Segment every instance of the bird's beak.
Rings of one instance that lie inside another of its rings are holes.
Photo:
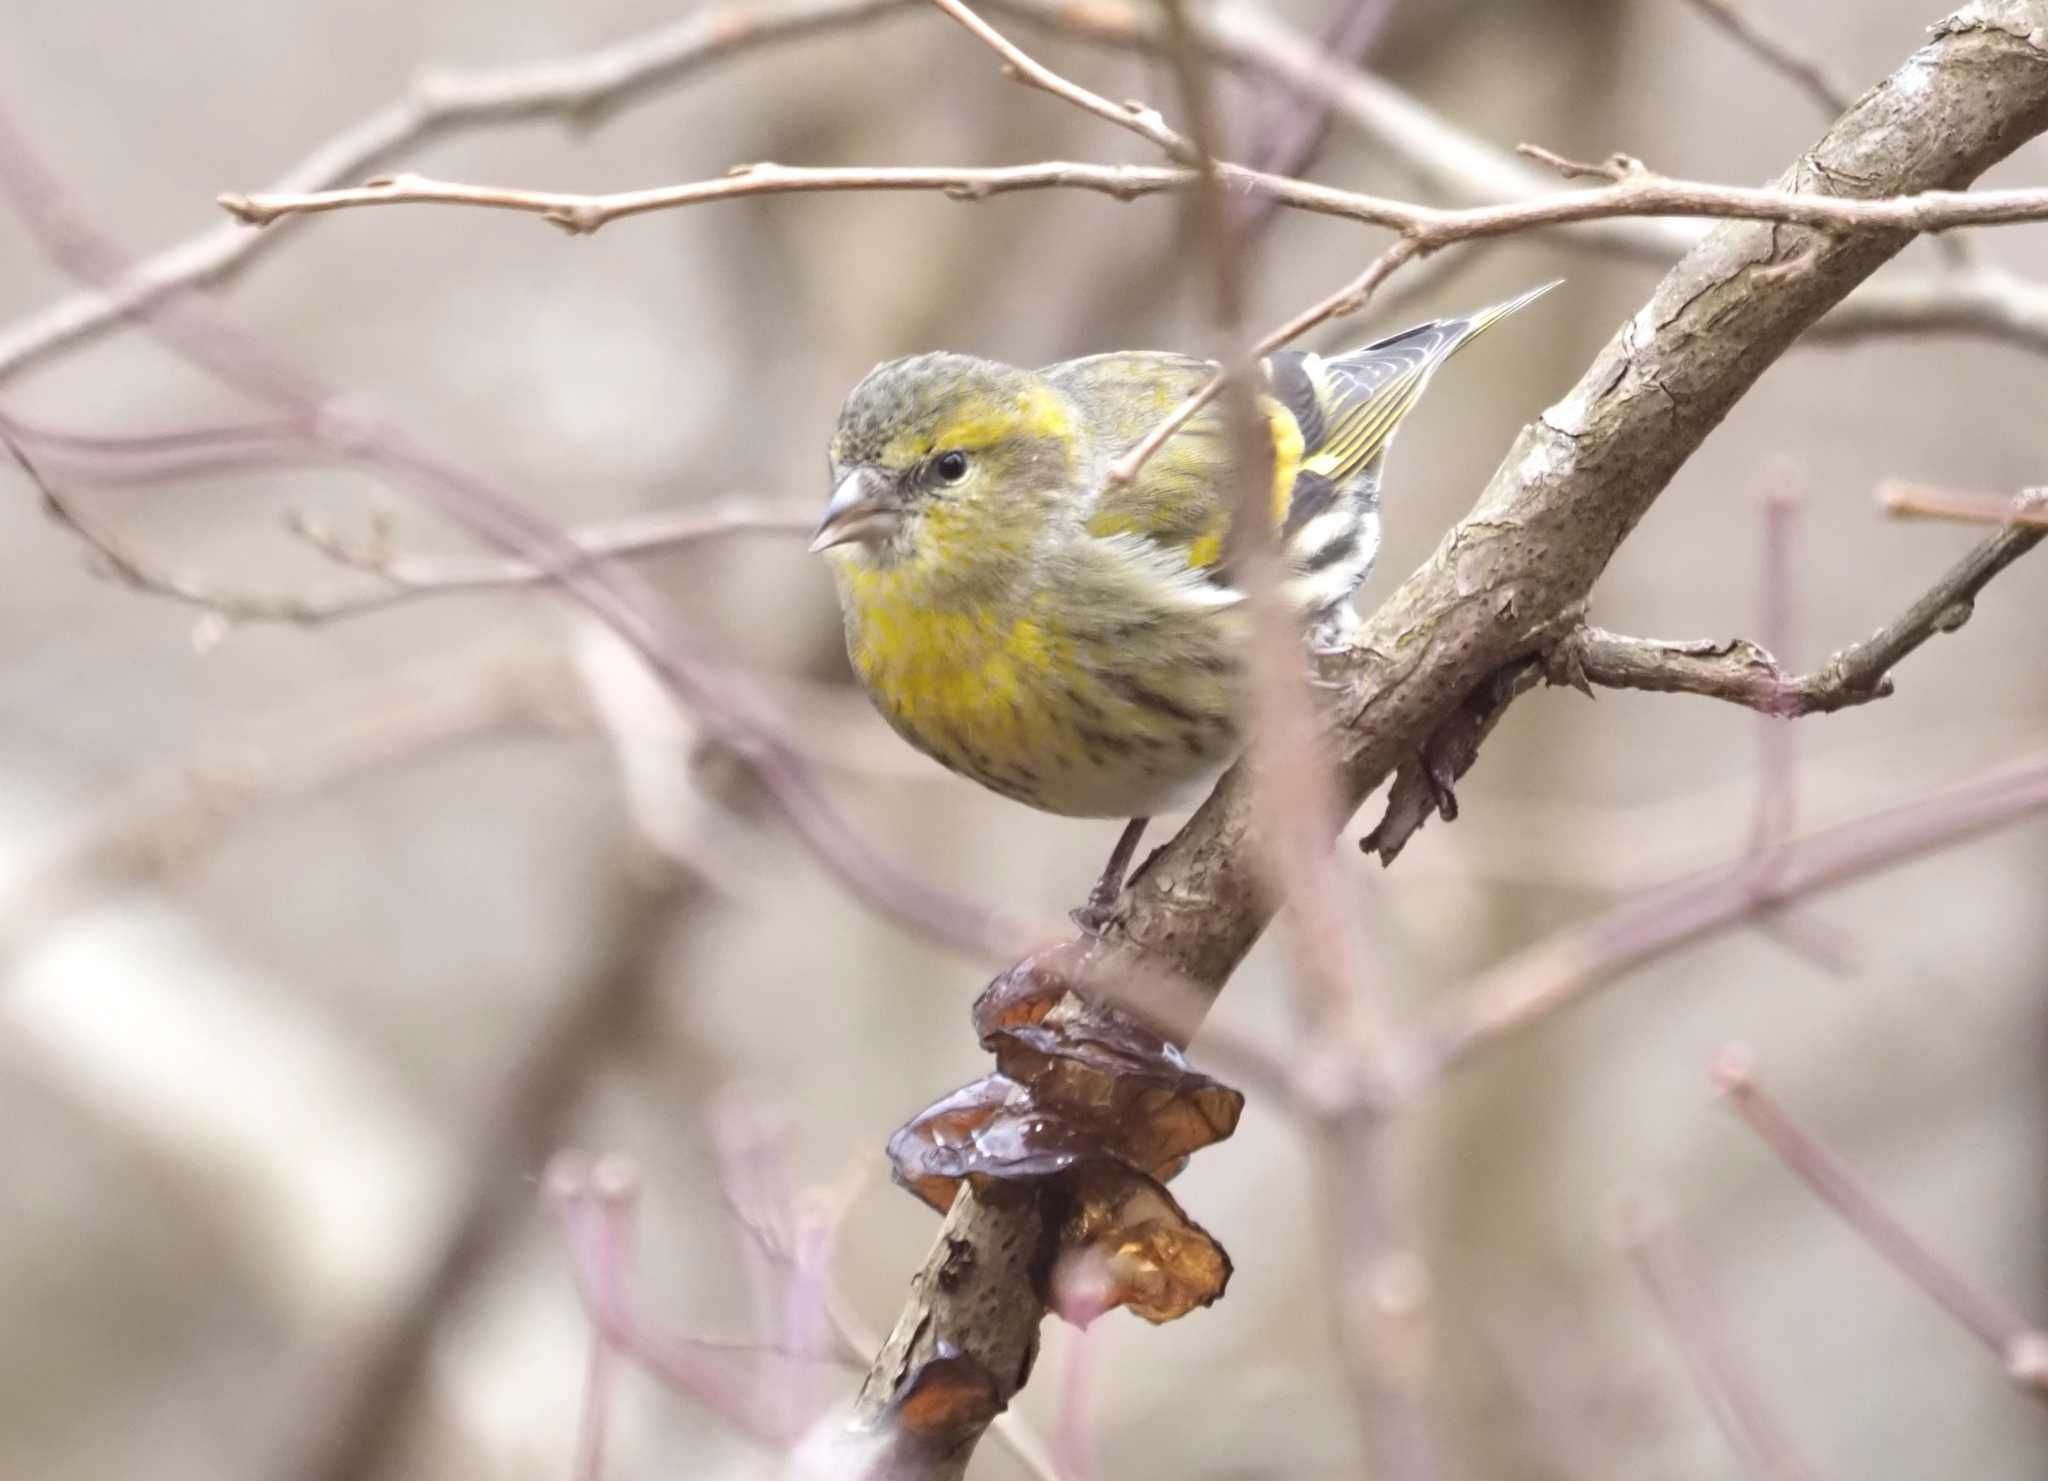
[[[882,475],[872,468],[857,467],[846,475],[835,490],[809,549],[814,553],[842,544],[857,542],[871,545],[880,543],[895,529],[898,517],[896,511],[885,503],[888,486]]]

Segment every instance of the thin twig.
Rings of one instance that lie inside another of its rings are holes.
[[[1360,276],[1266,335],[1253,348],[1253,355],[1267,354],[1328,320],[1358,312],[1370,301],[1376,288],[1420,250],[1405,236],[1381,252]],[[1189,396],[1133,446],[1109,465],[1107,479],[1114,483],[1129,483],[1166,442],[1215,398],[1225,385],[1225,377],[1217,374]]]
[[[3,422],[0,438],[39,493],[50,517],[78,537],[95,555],[100,571],[126,588],[190,606],[234,624],[280,624],[315,627],[438,595],[551,584],[557,574],[519,559],[470,556],[393,555],[354,548],[324,526],[300,518],[293,527],[331,559],[365,573],[373,579],[322,590],[268,594],[228,588],[166,568],[86,511],[81,501],[51,484]],[[816,524],[811,513],[753,501],[735,500],[711,506],[651,511],[568,531],[584,564],[618,556],[645,556],[732,534],[763,533],[801,535]]]
[[[1664,1321],[1707,1410],[1748,1473],[1759,1481],[1810,1481],[1814,1473],[1789,1440],[1755,1378],[1733,1346],[1711,1294],[1682,1238],[1667,1217],[1633,1198],[1616,1211],[1613,1237]]]
[[[1412,1087],[1426,1086],[1452,1068],[1543,1021],[1642,964],[1765,910],[2027,818],[2048,807],[2048,755],[2035,755],[2016,768],[1909,804],[1787,842],[1755,860],[1743,860],[1667,885],[1555,934],[1487,970],[1427,1025],[1410,1068]],[[1758,890],[1759,877],[1769,879],[1768,891]]]
[[[1854,90],[1833,77],[1820,59],[1809,55],[1732,0],[1689,0],[1693,7],[1718,26],[1772,70],[1785,77],[1806,94],[1829,120],[1848,111],[1854,100]]]
[[[1232,192],[1265,196],[1291,208],[1399,231],[1423,248],[1615,218],[1690,217],[1780,222],[1835,232],[1939,232],[1963,227],[2018,224],[2048,219],[2048,188],[1966,192],[1937,190],[1892,197],[1837,197],[1810,192],[1714,184],[1663,176],[1624,156],[1587,164],[1526,144],[1522,150],[1575,176],[1604,180],[1605,184],[1524,201],[1466,208],[1441,208],[1330,187],[1219,161],[1217,177]],[[720,178],[636,190],[596,194],[488,186],[403,174],[348,188],[299,193],[222,194],[218,204],[242,221],[261,226],[295,215],[377,206],[452,205],[534,214],[577,235],[626,217],[764,194],[927,190],[970,201],[1019,190],[1086,189],[1123,199],[1196,189],[1200,172],[1192,168],[1047,161],[1004,167],[797,167],[768,162],[742,164]]]
[[[1877,495],[1881,506],[1887,513],[1902,516],[2024,527],[2037,531],[2048,530],[2048,486],[2027,490],[2015,498],[1895,481],[1881,485]]]
[[[303,423],[329,444],[405,486],[473,535],[542,570],[636,650],[684,703],[704,719],[706,731],[747,765],[821,864],[884,916],[975,955],[1004,959],[1020,955],[1051,934],[925,882],[884,856],[836,808],[802,753],[780,734],[759,696],[737,673],[710,660],[657,596],[617,561],[591,564],[559,528],[467,469],[425,447],[392,422],[359,411],[289,360],[224,322],[191,294],[173,294],[154,302],[146,314],[161,339],[187,359],[253,399]],[[0,187],[46,252],[75,277],[105,288],[120,281],[130,261],[73,209],[68,193],[6,116],[0,113]]]
[[[1907,1228],[1869,1190],[1847,1164],[1803,1127],[1755,1080],[1752,1055],[1743,1046],[1729,1046],[1716,1058],[1712,1073],[1728,1104],[1806,1186],[1824,1201],[1896,1271],[1933,1300],[2003,1363],[2011,1380],[2032,1398],[2048,1404],[2048,1335],[2011,1305],[1979,1288]]]
[[[586,128],[715,62],[826,28],[860,24],[914,4],[918,0],[757,0],[751,4],[707,6],[633,37],[581,53],[513,67],[421,70],[400,96],[322,142],[278,177],[271,190],[288,194],[322,189],[360,178],[408,150],[470,130],[548,119]],[[226,224],[207,229],[135,262],[103,286],[89,286],[0,331],[0,380],[61,350],[90,341],[171,292],[219,283],[284,240]]]
[[[1829,713],[1891,695],[1891,670],[1935,635],[1955,632],[1970,619],[1975,599],[1996,576],[2048,537],[2048,496],[2036,490],[2023,504],[1995,501],[2006,527],[1977,545],[1899,616],[1866,639],[1842,649],[1818,670],[1787,676],[1771,652],[1746,640],[1671,642],[1626,637],[1583,625],[1561,640],[1545,661],[1554,681],[1607,687],[1697,694],[1747,706],[1774,718]]]
[[[1249,152],[1253,168],[1287,176],[1300,175],[1313,161],[1329,131],[1333,107],[1330,99],[1302,89],[1291,89],[1272,103],[1260,135]],[[1397,6],[1399,0],[1341,0],[1319,44],[1326,58],[1348,68],[1357,67],[1369,54]],[[1244,240],[1252,240],[1277,214],[1272,201],[1255,197],[1242,202],[1233,214],[1234,228]]]
[[[719,6],[589,53],[518,68],[424,72],[409,92],[319,145],[264,193],[302,196],[358,179],[417,145],[465,130],[533,119],[596,122],[725,57],[822,30],[866,24],[926,0],[775,0],[747,6]],[[1337,62],[1263,8],[1228,4],[1198,23],[1204,47],[1221,62],[1255,70],[1321,103],[1397,162],[1452,198],[1480,201],[1540,193],[1543,183],[1518,162],[1379,80]],[[1865,286],[1807,337],[1812,343],[1894,333],[1963,332],[2003,339],[2033,350],[2048,350],[2048,287],[1978,264],[1967,271],[1911,275]],[[0,378],[106,332],[171,291],[220,282],[281,239],[227,225],[208,229],[134,263],[105,290],[87,288],[0,331]],[[994,0],[994,8],[1050,30],[1124,48],[1157,46],[1155,23],[1112,0],[1079,7],[1056,0]],[[1684,222],[1596,219],[1577,228],[1577,240],[1637,259],[1664,263],[1696,239]]]
[[[1306,1100],[1339,1086],[1339,1111],[1318,1118],[1335,1312],[1363,1437],[1375,1474],[1391,1481],[1430,1481],[1439,1466],[1429,1401],[1432,1314],[1427,1277],[1408,1210],[1402,1142],[1380,1089],[1392,1074],[1386,1017],[1364,995],[1350,907],[1343,898],[1328,845],[1332,819],[1340,815],[1336,784],[1302,672],[1308,665],[1299,620],[1282,599],[1283,570],[1270,510],[1275,449],[1255,399],[1256,348],[1245,341],[1245,255],[1214,160],[1220,134],[1210,76],[1181,0],[1165,0],[1169,53],[1204,174],[1194,216],[1212,278],[1230,473],[1232,556],[1251,609],[1252,745],[1248,764],[1262,825],[1255,842],[1269,887],[1286,904]]]
[[[1159,111],[1137,100],[1117,104],[1040,64],[959,0],[930,0],[936,6],[1003,58],[1006,72],[1016,80],[1069,103],[1153,143],[1170,158],[1190,164],[1198,157],[1194,144],[1167,124]]]

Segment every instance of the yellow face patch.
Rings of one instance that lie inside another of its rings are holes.
[[[930,428],[905,430],[890,441],[884,451],[884,462],[891,467],[910,467],[941,450],[979,451],[1015,440],[1070,440],[1074,429],[1072,416],[1061,395],[1050,387],[1036,384],[1011,397],[999,399],[983,395],[964,395]]]

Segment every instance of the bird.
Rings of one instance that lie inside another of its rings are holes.
[[[1093,932],[1106,925],[1150,816],[1192,806],[1244,748],[1246,595],[1232,565],[1233,457],[1225,416],[1213,403],[1194,415],[1125,481],[1109,467],[1217,373],[1214,362],[1162,351],[1094,354],[1032,370],[954,352],[923,353],[878,364],[847,395],[829,444],[830,497],[810,548],[830,562],[852,671],[887,723],[917,750],[1001,795],[1055,815],[1129,819],[1076,921]],[[1256,404],[1271,440],[1273,533],[1283,565],[1281,590],[1313,647],[1337,647],[1359,622],[1352,605],[1379,552],[1381,491],[1391,439],[1444,362],[1475,338],[1556,286],[1553,282],[1467,315],[1430,320],[1341,355],[1281,349],[1257,362]]]

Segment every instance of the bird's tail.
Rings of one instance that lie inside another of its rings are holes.
[[[1480,334],[1558,285],[1555,281],[1469,315],[1430,321],[1341,356],[1278,353],[1268,360],[1270,382],[1303,431],[1303,454],[1281,531],[1295,572],[1289,594],[1319,627],[1335,628],[1349,611],[1350,598],[1369,573],[1379,547],[1379,486],[1386,450],[1400,424],[1417,403],[1437,368]]]

